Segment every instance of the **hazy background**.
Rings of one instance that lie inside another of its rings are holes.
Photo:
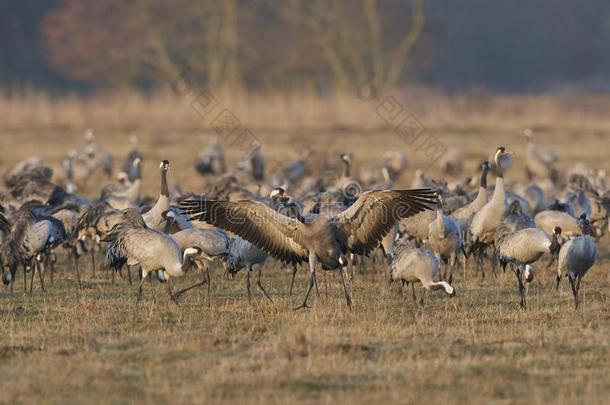
[[[245,151],[235,137],[219,136],[209,124],[227,109],[242,123],[235,136],[247,129],[261,143],[268,176],[309,152],[308,173],[341,174],[340,152],[354,153],[354,173],[381,173],[388,151],[407,154],[410,164],[394,188],[409,188],[418,169],[428,177],[452,182],[478,175],[480,164],[501,145],[514,152],[514,165],[506,174],[507,185],[516,192],[516,182],[525,181],[526,126],[534,130],[536,146],[552,149],[560,158],[556,168],[566,173],[578,163],[610,173],[610,0],[332,0],[214,0],[0,0],[0,151],[0,175],[23,159],[37,156],[58,174],[72,149],[85,150],[84,130],[94,128],[95,142],[115,157],[114,175],[133,146],[128,140],[135,134],[143,156],[142,193],[155,199],[159,192],[159,161],[170,160],[169,186],[200,194],[216,176],[203,177],[194,172],[199,152],[218,140],[225,152],[229,169],[234,172]],[[223,279],[220,267],[214,272],[210,307],[206,288],[190,291],[178,307],[169,301],[160,287],[158,304],[153,304],[147,284],[144,302],[135,308],[136,287],[100,269],[94,277],[88,257],[82,259],[83,292],[79,294],[71,264],[60,254],[54,283],[44,295],[36,286],[32,297],[22,296],[20,273],[14,295],[0,288],[0,403],[126,403],[281,403],[515,403],[542,404],[607,403],[610,390],[610,257],[606,238],[599,247],[598,265],[585,276],[580,310],[574,312],[568,283],[555,290],[556,275],[542,263],[528,291],[528,311],[518,309],[515,276],[509,271],[484,278],[455,272],[456,298],[429,293],[424,309],[413,303],[409,292],[387,287],[387,265],[357,273],[350,288],[355,303],[353,311],[346,310],[339,274],[320,274],[320,293],[311,310],[295,313],[310,279],[306,268],[299,269],[293,296],[289,296],[290,269],[271,261],[263,271],[263,283],[275,301],[272,305],[253,287],[252,306],[247,301],[243,273],[234,280]],[[415,117],[425,132],[421,139],[438,141],[447,154],[433,162],[418,143],[405,141],[395,128],[406,116]],[[113,178],[98,172],[77,192],[93,200]],[[378,112],[389,97],[404,109],[396,121],[386,122]],[[193,107],[205,90],[219,102],[213,113],[205,114]],[[440,164],[445,157],[465,161],[459,177],[448,177]],[[179,283],[191,285],[199,275],[193,274]]]
[[[320,94],[349,91],[373,73],[378,84],[389,88],[409,84],[419,84],[452,93],[472,90],[508,93],[567,92],[602,92],[610,90],[610,3],[606,0],[521,0],[511,1],[467,0],[456,2],[436,0],[336,0],[332,1],[302,0],[275,1],[265,0],[103,0],[91,1],[69,0],[2,0],[0,19],[0,87],[9,92],[35,89],[60,94],[71,92],[86,94],[100,91],[134,89],[145,92],[166,88],[176,75],[188,67],[195,83],[233,92],[312,91]]]

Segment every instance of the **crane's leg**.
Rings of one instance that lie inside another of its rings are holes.
[[[209,262],[204,265],[205,269],[204,279],[207,281],[208,299],[208,307],[212,306],[211,305],[212,281],[210,266]],[[201,268],[202,273],[204,272],[203,268],[202,270]]]
[[[561,279],[562,279],[562,276],[559,274],[557,274],[556,279],[556,291],[558,291]]]
[[[467,257],[466,252],[464,248],[462,248],[462,255],[463,259],[462,263],[463,275],[464,280],[466,280],[466,271],[468,258]]]
[[[79,263],[79,258],[77,254],[76,253],[72,256],[74,257],[74,262],[75,270],[77,275],[77,279],[80,292],[81,290],[82,292],[82,285],[80,272]]]
[[[450,256],[449,260],[450,266],[449,270],[449,274],[448,279],[451,279],[452,281],[453,272],[456,267],[457,262],[458,263],[457,255],[458,254],[454,253]]]
[[[310,275],[310,281],[308,289],[304,300],[302,304],[294,309],[297,310],[307,308],[311,308],[307,305],[307,301],[312,289],[316,283],[315,266],[316,262],[317,262],[316,258],[315,253],[310,253],[309,257]]]
[[[294,263],[293,267],[291,283],[289,292],[289,296],[293,295],[292,294],[295,278],[297,271],[297,265],[295,264]]]
[[[95,246],[93,243],[90,249],[90,252],[92,271],[93,278],[97,277],[96,276],[96,269],[95,250]]]
[[[570,273],[568,276],[572,290],[574,299],[574,303],[575,309],[578,309],[579,302],[578,299],[578,290],[576,284],[576,282]]]
[[[427,289],[425,288],[422,289],[422,294],[419,300],[419,305],[423,307],[424,305],[424,299],[426,295]]]
[[[139,285],[138,292],[138,296],[136,304],[136,306],[140,303],[142,296],[143,289],[143,285],[147,277],[145,276],[147,275],[142,274],[141,279]]]
[[[127,269],[129,285],[132,285],[132,279],[131,270],[131,266],[129,265],[127,265]]]
[[[274,302],[273,301],[269,295],[263,287],[260,279],[264,264],[259,264],[259,266],[257,278],[257,285],[268,299],[269,299],[270,302]]]
[[[202,273],[203,279],[202,281],[190,286],[178,291],[178,292],[170,294],[170,296],[176,303],[180,297],[185,293],[193,289],[201,286],[207,283],[208,285],[208,305],[212,304],[210,300],[211,289],[210,284],[211,286],[211,280],[209,268],[206,265],[206,271],[202,268],[200,266],[198,262],[196,262],[196,266],[200,269]]]
[[[482,261],[482,254],[478,248],[474,253],[475,259],[476,273],[478,276],[480,273],[483,280],[485,278],[485,274]]]
[[[146,278],[148,279],[150,286],[152,294],[152,301],[154,305],[157,301],[157,296],[156,287],[153,283],[153,273],[151,272],[152,273],[148,273]]]
[[[520,297],[520,304],[521,308],[525,309],[526,307],[525,288],[523,284],[522,277],[521,266],[516,266],[512,265],[514,271],[517,278]]]
[[[406,280],[399,280],[401,281],[400,286],[399,293],[402,299],[403,297],[404,299],[404,286],[408,284]]]
[[[495,262],[494,264],[495,259],[494,261],[492,257],[490,257],[489,260],[491,263],[492,274],[495,279],[497,279],[496,268],[499,264],[499,262]],[[506,269],[503,269],[503,273],[505,270]]]
[[[328,280],[326,276],[326,273],[323,273],[323,278],[325,293],[325,298],[328,298]],[[314,279],[314,281],[317,295],[319,298],[320,294],[318,288],[317,278]]]
[[[352,307],[352,302],[351,297],[347,289],[347,288],[343,274],[343,267],[341,267],[340,266],[339,271],[341,278],[341,280],[343,287],[346,301],[347,305],[351,310]]]
[[[576,279],[576,299],[577,303],[579,303],[578,294],[579,294],[581,279],[582,281],[582,275],[578,275]]]
[[[49,250],[47,255],[46,253],[45,256],[45,262],[49,268],[50,274],[50,282],[52,286],[54,283],[54,270],[53,257],[53,252]]]
[[[46,293],[46,289],[44,283],[44,260],[42,257],[40,261],[37,261],[37,265],[38,273],[42,291]]]
[[[349,260],[349,264],[348,281],[351,283],[353,281],[354,277],[355,270],[354,270],[357,265],[358,261],[358,259],[355,254],[350,254]]]
[[[30,268],[31,273],[30,280],[30,289],[29,293],[30,297],[32,295],[33,287],[33,283],[34,277],[36,270],[36,260],[34,259],[29,263],[31,263]]]
[[[413,302],[415,303],[417,299],[416,300],[416,296],[414,288],[415,283],[411,283],[412,293]]]
[[[178,305],[176,297],[173,291],[172,286],[171,280],[167,280],[166,285],[167,283],[167,288],[168,294],[171,300],[177,305]]]
[[[23,269],[24,281],[24,293],[28,292],[27,291],[27,278],[26,267],[27,267],[24,262],[22,268]]]

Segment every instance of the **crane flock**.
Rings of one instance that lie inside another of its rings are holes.
[[[521,308],[526,308],[527,287],[538,271],[555,266],[557,287],[564,275],[569,281],[576,309],[580,305],[579,292],[583,276],[595,265],[599,241],[608,229],[610,193],[605,184],[605,172],[576,166],[570,171],[559,170],[560,155],[536,145],[534,131],[524,130],[526,182],[520,183],[511,178],[514,154],[501,145],[471,173],[465,173],[464,154],[456,150],[441,166],[451,181],[428,178],[422,170],[416,170],[411,189],[396,189],[395,184],[404,181],[410,160],[397,151],[386,152],[378,167],[354,170],[355,155],[347,152],[328,159],[325,166],[338,168],[329,177],[328,170],[316,171],[309,151],[282,163],[283,169],[270,175],[265,172],[265,157],[261,148],[244,157],[231,172],[221,144],[216,142],[199,155],[193,167],[206,185],[195,193],[184,192],[169,180],[170,162],[164,159],[159,166],[160,189],[157,198],[142,198],[142,162],[145,158],[136,137],[130,137],[131,148],[113,182],[111,177],[114,158],[99,144],[92,130],[86,132],[83,146],[70,150],[57,167],[48,166],[36,155],[22,160],[4,173],[5,190],[0,191],[0,267],[7,294],[12,294],[21,269],[25,291],[32,295],[36,273],[42,290],[46,292],[45,276],[53,280],[57,260],[64,259],[82,291],[82,258],[89,256],[94,277],[99,263],[97,255],[104,254],[103,266],[113,277],[126,271],[130,285],[134,267],[139,278],[137,303],[142,299],[144,281],[165,283],[170,298],[177,302],[186,291],[208,284],[208,299],[215,261],[232,277],[244,268],[248,298],[251,302],[250,273],[258,265],[256,284],[270,303],[274,300],[260,281],[266,261],[277,260],[292,269],[291,295],[299,266],[306,262],[310,278],[303,301],[295,309],[308,308],[312,291],[318,292],[318,270],[339,274],[347,307],[352,307],[353,299],[348,287],[354,276],[354,268],[370,265],[387,274],[387,279],[411,286],[414,301],[416,282],[426,290],[441,290],[453,298],[456,294],[454,270],[461,266],[464,280],[468,272],[481,277],[508,267],[516,276]],[[171,281],[194,270],[201,273],[203,280],[176,292]],[[96,199],[87,199],[78,191],[91,186],[101,175],[107,178]],[[495,176],[495,185],[487,185],[489,176]],[[498,277],[486,282],[499,282]]]

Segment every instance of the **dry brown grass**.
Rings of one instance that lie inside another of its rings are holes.
[[[136,287],[123,280],[112,286],[104,276],[93,281],[90,274],[80,297],[72,274],[65,274],[44,294],[37,291],[31,299],[17,292],[14,296],[3,295],[0,316],[4,336],[0,350],[0,401],[10,403],[44,400],[50,402],[168,402],[198,402],[206,399],[221,402],[284,403],[298,400],[308,402],[355,401],[432,402],[485,402],[489,401],[574,403],[586,400],[603,403],[610,388],[608,335],[610,331],[608,259],[606,254],[584,281],[582,309],[574,311],[567,283],[556,293],[552,273],[543,274],[529,290],[529,310],[518,309],[516,286],[512,274],[500,274],[499,278],[456,280],[457,296],[453,300],[439,294],[430,294],[424,309],[412,303],[409,290],[402,298],[395,287],[387,288],[386,273],[357,275],[351,288],[356,303],[352,312],[346,308],[337,277],[328,274],[328,299],[321,280],[322,298],[312,300],[314,309],[298,313],[291,309],[301,298],[307,281],[304,270],[298,279],[295,297],[288,297],[289,273],[277,265],[269,265],[263,278],[276,302],[269,304],[256,288],[252,307],[246,301],[242,274],[236,281],[221,280],[218,272],[214,282],[212,305],[208,307],[205,289],[190,295],[177,307],[159,289],[159,302],[153,305],[148,285],[145,301],[135,308]]]
[[[394,96],[411,113],[415,114],[419,120],[435,127],[449,126],[454,128],[491,127],[502,129],[518,129],[529,126],[551,129],[561,128],[584,129],[610,129],[610,96],[588,94],[552,96],[541,95],[521,96],[493,96],[483,93],[454,96],[448,96],[426,89],[410,87],[390,92],[382,92],[372,101],[361,101],[355,88],[353,94],[323,97],[313,94],[244,94],[236,96],[220,91],[210,90],[221,108],[228,108],[247,126],[255,129],[278,131],[355,129],[367,130],[384,128],[384,122],[374,115],[375,108],[387,97]],[[149,97],[130,92],[96,95],[84,98],[76,96],[51,97],[47,94],[33,91],[0,98],[1,129],[21,130],[28,129],[60,129],[93,127],[126,130],[195,130],[206,126],[210,121],[194,112],[190,104],[206,89],[193,87],[178,94],[168,91]]]
[[[248,306],[242,274],[234,281],[221,279],[219,270],[215,272],[212,305],[208,307],[205,289],[186,296],[180,306],[173,305],[159,286],[159,303],[153,304],[147,287],[145,301],[135,309],[136,287],[121,279],[113,286],[102,271],[95,280],[87,268],[84,294],[78,295],[73,271],[63,263],[48,294],[36,290],[32,299],[21,293],[22,281],[18,277],[15,295],[0,291],[0,403],[55,402],[239,402],[262,403],[313,402],[437,402],[604,403],[610,388],[610,287],[608,238],[600,243],[600,260],[583,281],[581,310],[574,311],[567,284],[555,293],[552,272],[541,272],[530,289],[528,311],[518,309],[515,277],[508,273],[482,280],[471,276],[454,280],[458,295],[453,299],[431,293],[423,310],[387,285],[387,269],[378,264],[378,273],[357,274],[352,289],[355,305],[352,312],[345,307],[338,278],[328,273],[328,299],[321,281],[322,297],[312,301],[314,309],[296,313],[291,308],[300,302],[307,281],[304,269],[298,275],[295,296],[287,297],[290,274],[277,263],[269,263],[262,278],[276,302],[268,304],[254,286],[254,305]],[[77,99],[54,102],[43,96],[40,100],[0,100],[2,167],[36,153],[55,165],[71,146],[78,144],[84,127],[95,126],[100,143],[119,156],[127,150],[126,134],[139,134],[145,154],[145,189],[153,196],[157,189],[157,162],[164,157],[172,161],[171,182],[180,182],[184,189],[196,191],[202,181],[193,174],[192,163],[199,148],[207,146],[212,134],[187,104],[157,103],[143,109],[147,101],[128,98],[122,107],[115,98],[84,101]],[[561,155],[564,169],[581,159],[608,170],[608,110],[598,106],[607,101],[589,101],[601,110],[591,111],[565,101],[531,97],[511,101],[492,99],[495,110],[476,109],[452,116],[444,106],[456,103],[437,98],[438,109],[416,115],[447,147],[464,149],[470,170],[500,143],[514,150],[517,158],[509,178],[522,178],[522,125],[537,125],[540,144],[551,144]],[[261,99],[234,109],[238,117],[253,128],[271,162],[296,155],[306,146],[324,157],[347,149],[355,152],[357,165],[377,164],[387,149],[409,152],[417,167],[425,160],[386,128],[370,106],[359,101],[341,115],[333,101],[292,106],[293,115],[279,113],[290,108],[277,102],[272,109]],[[232,164],[240,155],[229,144],[225,149]],[[329,120],[313,114],[313,110],[325,113]],[[86,191],[89,196],[96,195],[97,186]],[[541,110],[528,111],[526,106],[540,106]],[[401,185],[409,185],[411,170]],[[193,282],[195,275],[180,284]]]

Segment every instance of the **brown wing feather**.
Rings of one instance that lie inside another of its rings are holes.
[[[300,263],[307,260],[308,254],[301,242],[301,223],[293,219],[278,213],[262,203],[245,200],[233,202],[228,201],[206,200],[202,198],[185,200],[180,205],[182,212],[188,216],[190,220],[199,220],[234,233],[244,239],[255,245],[272,256],[286,263]]]
[[[367,254],[379,245],[382,239],[399,220],[433,208],[431,207],[439,203],[435,191],[428,189],[413,189],[411,190],[396,190],[370,191],[362,194],[352,206],[334,217],[335,222],[348,234],[347,242],[349,251],[359,254]]]

